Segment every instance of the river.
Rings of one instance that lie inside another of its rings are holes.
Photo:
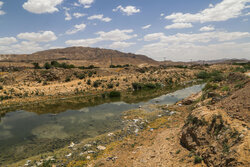
[[[23,159],[27,157],[45,152],[52,151],[56,149],[61,148],[68,144],[72,141],[76,142],[80,140],[97,136],[109,132],[121,129],[124,126],[121,119],[122,112],[132,109],[136,109],[140,106],[146,106],[150,104],[173,104],[189,96],[202,90],[205,85],[196,85],[173,92],[147,101],[129,104],[122,101],[116,102],[112,102],[99,105],[81,108],[82,109],[73,110],[70,105],[65,107],[64,111],[57,114],[48,113],[44,114],[39,114],[22,110],[8,112],[0,121],[0,165],[9,162],[14,162]]]

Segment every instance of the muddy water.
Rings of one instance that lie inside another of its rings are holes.
[[[133,109],[150,104],[172,104],[180,100],[200,91],[204,85],[198,85],[187,88],[149,100],[150,101],[131,104],[123,102],[113,102],[89,107],[85,107],[78,110],[72,110],[70,105],[65,107],[65,111],[58,114],[38,114],[21,110],[7,113],[0,121],[0,165],[16,161],[34,155],[45,152],[52,151],[55,149],[63,147],[67,144],[72,141],[76,142],[82,139],[88,138],[116,130],[121,129],[123,126],[121,119],[120,120],[121,113],[127,110]]]

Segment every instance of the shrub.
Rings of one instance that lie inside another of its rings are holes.
[[[106,86],[110,89],[112,89],[114,87],[112,83],[110,83]]]
[[[87,85],[91,85],[91,81],[90,78],[87,82]]]
[[[65,80],[65,82],[69,82],[71,79],[70,75],[69,77],[68,75]]]
[[[112,91],[109,93],[109,97],[112,98],[117,97],[121,97],[121,93],[118,91]]]
[[[56,67],[60,67],[60,63],[59,63],[56,61],[51,61],[51,66]]]
[[[200,72],[195,76],[199,79],[208,79],[209,78],[209,74],[205,71],[202,71]]]
[[[3,86],[1,84],[0,86],[0,90],[3,90]]]
[[[139,83],[132,83],[132,86],[135,91],[140,90],[142,89],[142,85]]]
[[[239,72],[243,73],[247,71],[245,68],[237,67],[236,67],[234,71],[235,72]]]
[[[146,89],[153,89],[157,88],[156,84],[148,83],[147,83],[143,86],[145,90]]]
[[[201,157],[196,155],[194,159],[194,164],[197,164],[202,162],[202,158]]]
[[[34,69],[41,69],[41,66],[40,68],[39,63],[33,63]]]
[[[52,67],[51,64],[50,65],[47,61],[44,65],[45,70],[46,69],[50,69]]]
[[[100,83],[101,85],[100,80],[99,82],[98,80],[94,82],[93,85],[95,88],[99,87]]]
[[[77,74],[76,77],[79,79],[84,79],[85,78],[85,74],[83,73],[79,73],[81,74]]]
[[[93,72],[91,70],[88,74],[88,77],[92,77],[93,76]]]

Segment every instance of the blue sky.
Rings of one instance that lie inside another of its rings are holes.
[[[106,48],[146,55],[157,60],[162,60],[164,59],[176,61],[207,60],[226,58],[245,58],[250,59],[250,0],[152,0],[49,0],[0,0],[0,54],[21,53],[31,53],[42,50],[74,46],[84,46]]]

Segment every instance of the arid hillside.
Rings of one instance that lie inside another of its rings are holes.
[[[52,61],[54,60],[62,62],[67,62],[73,64],[77,66],[83,66],[93,65],[102,67],[106,67],[110,65],[112,60],[112,64],[117,65],[123,65],[127,64],[136,65],[143,65],[141,64],[150,65],[157,65],[158,62],[146,56],[142,55],[138,55],[130,53],[124,53],[114,50],[96,48],[82,47],[68,47],[70,48],[59,49],[55,49],[38,52],[32,54],[16,55],[0,55],[1,66],[6,62],[18,63],[22,63],[22,67],[28,65],[28,63],[33,62],[43,63],[47,61]]]

